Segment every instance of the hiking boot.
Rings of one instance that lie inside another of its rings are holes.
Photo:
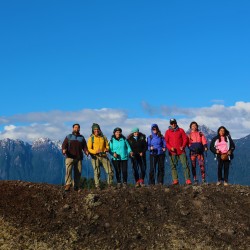
[[[198,180],[194,180],[193,186],[194,185],[198,185]]]
[[[78,192],[76,193],[81,193],[81,189],[79,188],[74,188],[74,191]]]
[[[109,184],[108,187],[108,189],[113,190],[115,190],[117,188],[111,184]]]
[[[229,186],[228,182],[224,181],[224,186]]]
[[[207,185],[207,183],[205,179],[202,179],[202,183],[203,185]]]
[[[140,184],[145,182],[144,181],[143,179],[139,179],[138,181]]]
[[[173,185],[178,185],[179,184],[178,180],[173,180],[173,184],[172,182]]]
[[[138,180],[135,185],[136,188],[140,187],[140,182]]]
[[[123,183],[122,188],[125,189],[127,188],[127,183]]]
[[[69,184],[67,185],[65,185],[65,187],[64,191],[66,192],[70,191],[70,189],[71,185]]]
[[[187,179],[186,181],[186,185],[191,185],[192,183],[190,179]]]
[[[222,184],[221,181],[219,181],[215,184],[218,186]]]
[[[143,179],[139,179],[138,182],[139,182],[141,187],[144,187],[145,186],[144,181]]]

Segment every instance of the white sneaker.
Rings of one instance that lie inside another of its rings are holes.
[[[219,181],[215,184],[218,186],[222,184],[221,181]]]
[[[229,185],[228,182],[224,182],[224,186],[228,186]]]

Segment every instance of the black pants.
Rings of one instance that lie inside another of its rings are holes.
[[[230,160],[221,160],[218,156],[217,161],[218,159],[218,181],[220,181],[224,179],[225,180],[223,181],[228,182],[229,170]],[[222,171],[224,167],[224,178],[222,176]]]
[[[127,183],[127,178],[128,174],[127,171],[127,160],[112,160],[112,163],[114,167],[117,181],[117,183],[121,183],[121,173],[122,175],[123,183]]]
[[[159,155],[150,155],[150,167],[149,180],[149,184],[153,185],[155,184],[156,172],[157,167],[158,165],[157,178],[157,183],[159,184],[163,184],[164,180],[165,168],[165,154],[161,154]]]
[[[146,157],[144,156],[140,156],[139,154],[135,154],[133,158],[131,158],[132,165],[134,176],[136,183],[139,179],[143,179],[144,181],[146,170]],[[140,172],[139,170],[140,168]]]

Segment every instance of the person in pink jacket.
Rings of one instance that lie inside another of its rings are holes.
[[[190,133],[188,134],[189,142],[190,158],[192,166],[192,171],[193,179],[195,184],[198,184],[198,180],[196,174],[196,163],[198,160],[198,165],[200,166],[202,181],[203,185],[204,184],[206,183],[205,174],[205,172],[204,151],[208,150],[207,144],[207,140],[203,133],[199,131],[197,122],[194,121],[190,123]]]
[[[188,164],[187,157],[185,151],[185,147],[187,146],[188,142],[188,138],[184,130],[177,125],[177,123],[176,119],[170,119],[170,125],[168,129],[165,133],[165,139],[167,148],[169,152],[170,163],[172,175],[173,182],[173,186],[179,184],[178,175],[177,170],[178,160],[180,160],[183,168],[185,180],[187,185],[193,184],[192,183],[190,179],[190,172]]]

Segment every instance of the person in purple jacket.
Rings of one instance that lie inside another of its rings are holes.
[[[148,149],[150,152],[150,165],[149,180],[149,184],[154,186],[155,182],[156,174],[157,167],[158,165],[157,178],[157,183],[159,184],[163,184],[164,180],[165,168],[164,162],[165,164],[165,159],[166,143],[164,137],[161,133],[157,124],[152,124],[151,129],[151,135],[147,137],[147,145]]]

